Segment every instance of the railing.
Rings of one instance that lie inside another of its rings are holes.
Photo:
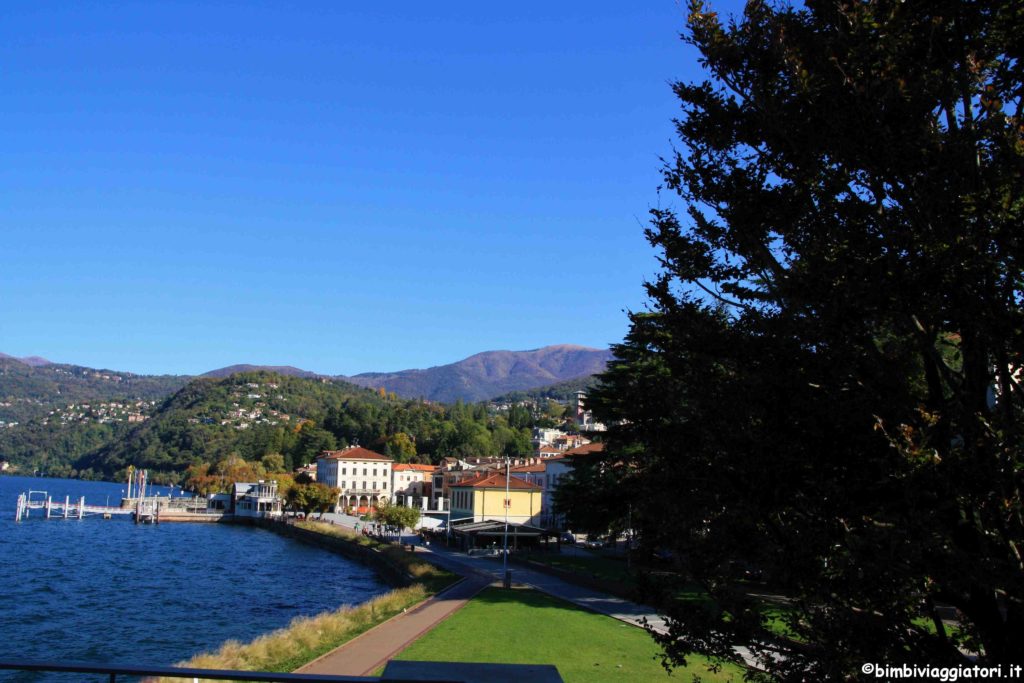
[[[375,677],[265,672],[249,671],[203,669],[183,667],[165,667],[116,664],[64,663],[24,660],[0,660],[0,670],[15,670],[35,672],[81,673],[108,676],[110,683],[116,683],[118,676],[158,676],[197,680],[216,680],[288,683],[323,682],[344,683],[348,682],[359,683],[377,682],[382,679]],[[399,679],[387,678],[388,683],[413,683],[408,679]],[[464,683],[460,681],[438,679],[435,683]]]

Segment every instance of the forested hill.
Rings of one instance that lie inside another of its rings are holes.
[[[179,376],[150,376],[110,370],[100,370],[73,365],[32,363],[33,359],[17,359],[0,354],[0,423],[25,422],[45,416],[53,409],[79,403],[137,400],[150,401],[163,399],[186,384],[190,378]]]
[[[151,418],[133,428],[129,433],[84,455],[73,464],[78,476],[116,478],[129,464],[149,469],[157,481],[178,482],[189,465],[222,461],[234,454],[250,462],[271,454],[281,454],[286,470],[313,461],[320,451],[357,443],[404,461],[437,459],[445,455],[494,455],[502,453],[524,454],[530,452],[530,427],[534,417],[522,409],[498,416],[488,414],[484,405],[442,405],[416,400],[405,400],[383,391],[363,388],[338,380],[284,376],[266,372],[238,373],[222,379],[200,378],[191,382],[157,408]]]
[[[405,397],[422,397],[432,400],[451,402],[456,400],[481,401],[507,392],[530,389],[602,372],[612,355],[610,350],[570,345],[556,345],[528,351],[491,351],[480,353],[455,363],[419,370],[407,370],[389,373],[366,373],[347,378],[350,382],[371,387],[381,387]]]
[[[506,404],[524,401],[536,401],[552,400],[564,403],[572,401],[578,391],[587,392],[598,382],[598,375],[587,375],[562,382],[532,389],[515,391],[510,392],[491,398],[489,402],[497,404]]]

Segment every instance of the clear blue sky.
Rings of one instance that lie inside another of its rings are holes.
[[[642,283],[658,270],[642,232],[648,208],[672,199],[657,195],[659,156],[670,153],[675,103],[668,82],[700,76],[694,52],[679,40],[686,7],[671,0],[635,2],[454,3],[204,2],[8,3],[0,13],[0,352],[144,373],[198,373],[232,363],[288,364],[331,374],[432,366],[491,349],[529,349],[560,342],[602,347],[622,339],[628,324],[624,310],[643,307]]]

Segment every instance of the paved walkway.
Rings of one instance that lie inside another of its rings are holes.
[[[465,577],[463,581],[405,614],[400,615],[380,625],[302,668],[297,672],[348,675],[366,675],[383,665],[395,655],[457,610],[486,586],[503,581],[503,564],[500,557],[472,556],[435,544],[429,546],[417,545],[416,552],[430,555],[430,559],[440,566]],[[654,608],[571,583],[540,571],[510,563],[513,583],[528,586],[592,611],[600,613],[641,628],[645,625],[658,633],[668,633],[666,621]],[[327,522],[353,527],[359,518],[342,515],[324,515]],[[733,648],[748,665],[757,666],[750,651],[741,645]],[[405,536],[407,542],[417,537]],[[574,547],[571,551],[586,552]]]
[[[474,575],[466,578],[408,612],[402,613],[375,627],[295,671],[298,673],[363,676],[369,675],[417,639],[464,605],[470,599],[491,583],[489,579]]]

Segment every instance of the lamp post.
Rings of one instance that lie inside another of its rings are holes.
[[[506,493],[504,501],[505,513],[505,520],[503,540],[503,582],[506,589],[510,588],[511,582],[510,573],[508,567],[508,548],[507,541],[509,524],[508,519],[510,503],[510,457],[506,454]]]

